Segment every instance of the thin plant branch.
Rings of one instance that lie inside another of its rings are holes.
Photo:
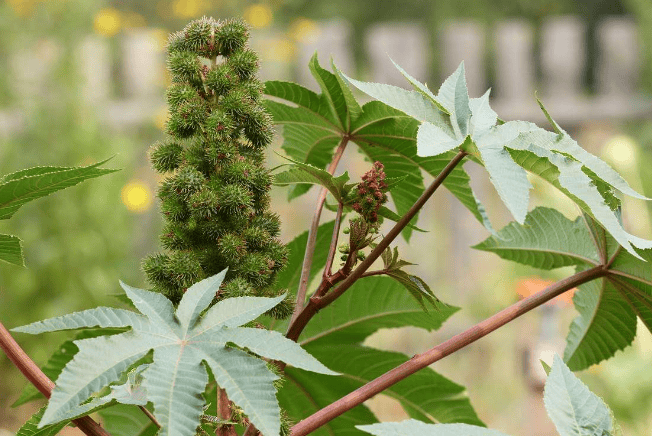
[[[146,407],[141,405],[140,407],[139,405],[140,410],[149,418],[151,422],[155,424],[158,428],[161,428],[161,424],[159,423],[155,417]]]
[[[45,397],[50,398],[53,389],[55,385],[28,356],[11,335],[1,322],[0,325],[0,347],[12,362],[23,374]],[[89,436],[109,436],[111,435],[89,416],[85,416],[72,421],[82,432]]]
[[[411,359],[313,414],[292,427],[291,436],[305,436],[335,418],[416,372],[461,349],[508,323],[568,290],[595,279],[605,276],[609,273],[602,264],[593,268],[575,274],[551,285],[539,292],[512,305],[461,333],[421,354],[414,355]]]
[[[400,220],[394,226],[365,259],[343,281],[338,287],[322,296],[313,296],[305,307],[296,316],[296,311],[299,307],[295,308],[295,312],[285,337],[296,341],[311,318],[321,309],[336,299],[352,286],[395,239],[421,209],[456,166],[469,154],[464,151],[459,151],[457,155],[452,159]]]
[[[338,205],[338,209],[336,215],[333,232],[330,245],[326,264],[324,270],[323,275],[323,279],[326,279],[330,277],[332,272],[332,266],[337,249],[337,245],[339,233],[341,225],[341,221],[343,210],[343,204],[341,201]]]
[[[317,233],[321,215],[325,202],[328,191],[326,188],[322,187],[319,193],[316,206],[308,236],[308,239],[302,267],[299,287],[297,293],[296,303],[292,319],[293,320],[297,317],[303,308],[307,290],[311,267],[315,249]],[[332,160],[327,170],[332,175],[333,175],[342,157],[344,151],[349,141],[349,138],[346,134],[342,139],[335,152]]]

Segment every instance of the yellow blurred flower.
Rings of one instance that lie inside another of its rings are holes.
[[[257,28],[263,28],[269,26],[272,20],[273,16],[272,11],[270,7],[264,4],[258,3],[259,4],[254,4],[246,8],[243,15],[245,19],[252,27]]]
[[[40,1],[36,0],[6,0],[6,2],[9,6],[13,10],[15,14],[21,17],[26,17],[33,14],[36,4]]]
[[[318,37],[320,33],[320,29],[318,24],[314,21],[306,18],[299,18],[294,20],[290,27],[290,33],[292,37],[299,41],[303,43],[311,43],[315,42]]]
[[[265,55],[265,59],[269,60],[287,62],[293,58],[295,50],[295,46],[290,40],[286,39],[275,39],[270,41],[270,44],[266,51]]]
[[[122,188],[121,193],[121,198],[127,209],[132,212],[141,213],[149,210],[152,204],[152,192],[149,186],[139,179],[133,179]]]
[[[175,0],[172,5],[172,11],[174,16],[178,18],[182,18],[186,19],[193,18],[197,18],[205,11],[207,6],[206,1],[202,0]]]
[[[99,11],[94,18],[94,29],[97,34],[107,37],[115,36],[120,31],[122,18],[119,11],[113,8],[106,8]]]

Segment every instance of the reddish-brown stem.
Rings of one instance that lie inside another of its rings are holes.
[[[243,436],[260,436],[260,433],[251,423],[247,428]]]
[[[457,155],[451,160],[403,217],[402,217],[364,260],[344,280],[338,287],[322,296],[313,296],[305,307],[297,315],[296,310],[285,337],[296,341],[311,318],[322,308],[326,306],[336,299],[352,286],[367,270],[409,223],[458,164],[463,160],[467,153],[460,150]]]
[[[341,219],[343,211],[343,203],[340,202],[338,205],[338,209],[336,215],[333,232],[330,245],[326,264],[324,269],[323,276],[323,280],[328,279],[331,275],[332,270],[332,266],[337,249],[337,245],[338,239],[341,223]]]
[[[218,414],[221,419],[225,421],[230,421],[232,417],[232,413],[230,401],[225,390],[221,388],[218,388],[217,399],[217,408]],[[225,424],[220,426],[216,430],[216,436],[237,436],[237,432],[232,425]]]
[[[55,385],[40,369],[29,357],[22,349],[4,326],[0,322],[0,347],[12,362],[23,374],[43,395],[49,398]],[[90,436],[109,436],[111,435],[89,416],[85,416],[72,421],[81,431]]]
[[[387,274],[387,270],[383,269],[382,270],[378,270],[374,271],[366,272],[365,273],[361,275],[361,278],[374,276],[379,275]]]
[[[326,198],[328,191],[326,188],[321,188],[318,197],[316,206],[308,236],[308,239],[302,267],[299,287],[297,293],[296,304],[292,319],[293,320],[296,318],[303,308],[306,295],[312,262],[316,244],[316,240],[321,214]],[[349,141],[349,136],[344,136],[341,141],[335,152],[332,160],[327,170],[332,175],[333,175],[347,145]]]
[[[403,364],[393,369],[322,409],[298,423],[292,429],[291,436],[302,436],[306,435],[335,418],[416,372],[476,341],[502,326],[568,290],[587,282],[608,274],[608,270],[602,264],[591,269],[580,272],[553,284],[541,291],[510,306],[478,324],[421,354],[416,355]]]
[[[159,423],[155,417],[146,407],[141,405],[142,406],[139,406],[140,409],[158,428],[161,428],[161,424]]]

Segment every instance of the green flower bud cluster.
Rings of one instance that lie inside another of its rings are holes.
[[[144,259],[143,268],[152,287],[177,303],[187,288],[197,281],[229,268],[225,281],[215,298],[243,296],[274,296],[278,294],[273,288],[276,275],[287,263],[287,249],[278,239],[280,228],[279,216],[269,210],[269,193],[272,177],[264,165],[264,150],[273,140],[272,120],[261,103],[263,85],[257,78],[258,56],[247,47],[248,28],[242,20],[217,21],[211,18],[203,18],[192,22],[181,31],[171,35],[168,47],[168,67],[173,81],[166,94],[170,112],[166,128],[169,138],[153,145],[150,155],[154,170],[166,176],[158,191],[165,222],[161,242],[166,251]],[[285,318],[292,313],[292,303],[288,300],[270,311],[271,316]]]
[[[386,194],[388,190],[388,186],[385,181],[386,175],[384,171],[384,167],[381,162],[377,161],[373,164],[373,168],[362,176],[362,180],[358,185],[355,192],[356,199],[352,207],[357,212],[369,223],[375,223],[378,219],[378,212],[381,206],[387,202],[388,198]]]

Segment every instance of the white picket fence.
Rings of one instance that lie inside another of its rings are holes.
[[[524,119],[542,123],[544,119],[534,99],[535,89],[560,124],[572,127],[587,121],[610,119],[628,119],[646,116],[652,113],[652,101],[637,92],[640,66],[640,50],[635,23],[626,17],[612,17],[601,22],[597,31],[599,55],[596,72],[597,92],[588,96],[583,81],[586,56],[585,40],[586,24],[574,15],[550,18],[541,28],[539,42],[535,44],[535,28],[523,20],[507,20],[488,29],[474,22],[451,22],[439,31],[437,48],[432,46],[430,36],[423,26],[412,23],[383,23],[372,26],[365,36],[364,43],[368,61],[366,79],[406,87],[406,82],[391,64],[390,57],[418,79],[437,84],[464,60],[470,94],[477,97],[487,89],[489,68],[493,69],[495,88],[492,92],[492,105],[503,119]],[[145,30],[122,35],[119,59],[112,57],[108,39],[90,35],[76,47],[80,93],[108,127],[122,129],[150,122],[155,114],[163,109],[164,54],[154,33]],[[320,22],[318,34],[311,43],[299,44],[294,65],[281,62],[263,62],[261,76],[265,79],[293,79],[309,87],[315,87],[307,67],[308,60],[316,50],[323,65],[330,65],[330,56],[344,72],[357,76],[355,62],[351,51],[352,27],[344,21]],[[55,41],[41,41],[37,46],[18,52],[9,60],[21,102],[15,107],[0,107],[0,137],[9,135],[23,126],[25,109],[49,87],[49,74],[61,50]],[[281,30],[254,31],[253,45],[264,51]],[[117,62],[124,98],[118,99],[113,96],[112,72]],[[429,70],[430,58],[438,54],[442,71],[435,75]],[[536,55],[541,65],[541,78],[534,77]],[[488,53],[493,53],[492,62],[488,61]]]

